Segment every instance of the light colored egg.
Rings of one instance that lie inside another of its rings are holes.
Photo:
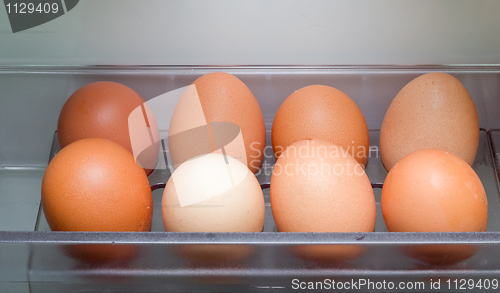
[[[488,215],[488,204],[484,188],[479,178],[471,167],[463,160],[452,153],[436,149],[422,149],[414,152],[404,157],[392,168],[387,176],[382,189],[381,205],[385,223],[389,231],[394,232],[477,232],[486,230]]]
[[[125,148],[130,152],[134,153],[133,144],[150,146],[139,154],[134,154],[138,164],[142,166],[148,175],[153,171],[158,161],[159,147],[159,129],[155,118],[151,110],[142,97],[127,86],[113,82],[103,81],[89,84],[82,87],[72,94],[63,106],[59,118],[57,129],[57,135],[60,147],[64,148],[71,143],[84,138],[100,138],[112,140]],[[129,119],[132,113],[139,118],[133,121]]]
[[[366,122],[362,113],[354,101],[344,93],[332,87],[321,85],[312,85],[300,89],[293,93],[282,103],[275,116],[272,128],[272,143],[274,154],[278,158],[284,149],[296,141],[307,139],[323,139],[339,145],[345,149],[362,165],[366,165],[369,148],[369,135]]]
[[[274,168],[271,180],[270,195],[272,211],[279,232],[373,232],[375,227],[376,210],[374,194],[370,182],[361,165],[341,147],[327,141],[317,139],[313,140],[302,140],[292,143],[279,157]]]
[[[211,153],[188,160],[179,166],[174,172],[168,181],[164,190],[162,205],[162,213],[165,230],[171,232],[261,232],[263,228],[265,210],[263,193],[257,179],[247,166],[232,157],[219,154]]]
[[[137,165],[132,154],[117,143],[104,139],[90,138],[76,141],[63,149],[52,159],[47,168],[42,181],[42,204],[46,219],[51,229],[55,231],[150,231],[151,227],[153,205],[151,189],[147,177],[142,168]]]
[[[392,102],[385,115],[380,132],[380,148],[381,158],[385,168],[389,170],[404,156],[416,150],[431,148],[441,149],[452,153],[462,158],[470,165],[474,162],[479,142],[479,124],[477,111],[473,101],[467,90],[459,80],[446,73],[435,72],[422,75],[409,82],[397,95]]]
[[[203,154],[214,152],[223,153],[237,158],[249,168],[255,174],[262,163],[266,141],[266,134],[263,116],[259,105],[252,92],[243,82],[233,75],[221,72],[214,72],[202,76],[193,82],[194,87],[188,88],[177,104],[170,122],[169,131],[169,149],[174,168],[191,158]]]

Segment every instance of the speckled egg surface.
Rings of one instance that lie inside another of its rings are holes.
[[[435,72],[422,75],[409,82],[397,95],[392,102],[385,115],[380,132],[380,148],[381,158],[386,170],[390,170],[394,164],[406,155],[416,150],[430,148],[442,149],[450,152],[462,158],[470,165],[474,162],[479,142],[479,124],[477,111],[473,101],[467,90],[459,80],[446,73]]]
[[[313,140],[302,140],[292,143],[279,157],[273,171],[270,189],[270,196],[272,211],[279,232],[373,232],[375,227],[376,210],[374,194],[369,180],[362,166],[352,156],[345,152],[343,148],[328,141],[317,139]]]

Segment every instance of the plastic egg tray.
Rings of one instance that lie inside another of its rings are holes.
[[[161,216],[161,200],[164,186],[170,175],[170,169],[156,169],[149,177],[153,191],[154,207],[152,232],[132,233],[51,232],[40,207],[33,232],[0,232],[0,260],[16,264],[0,279],[3,283],[28,284],[32,292],[71,292],[81,290],[104,290],[110,281],[114,283],[113,290],[128,292],[209,291],[261,292],[290,290],[293,278],[308,281],[322,281],[326,278],[341,281],[362,278],[376,282],[384,280],[397,281],[460,278],[491,279],[500,277],[500,209],[498,177],[500,170],[500,131],[494,130],[495,126],[500,126],[500,115],[494,116],[495,99],[500,99],[500,69],[488,67],[444,66],[396,67],[326,67],[136,67],[132,68],[94,67],[75,69],[53,68],[20,74],[56,79],[68,73],[73,81],[71,92],[85,84],[100,80],[112,80],[131,86],[146,98],[146,87],[154,85],[148,98],[187,85],[200,75],[218,70],[236,75],[248,85],[260,103],[268,131],[265,164],[272,166],[275,162],[272,154],[270,130],[273,116],[282,101],[294,90],[310,84],[327,84],[341,89],[354,99],[363,112],[369,126],[371,151],[366,171],[374,189],[377,205],[377,221],[374,233],[278,233],[273,219],[269,199],[269,186],[271,169],[263,170],[257,177],[263,189],[266,203],[266,216],[263,233],[165,233]],[[388,105],[397,92],[414,77],[430,71],[448,72],[462,81],[474,98],[480,119],[480,142],[473,168],[481,179],[488,197],[489,215],[487,232],[473,233],[387,233],[380,207],[381,190],[386,174],[377,151],[379,131],[372,126],[380,125]],[[69,247],[83,244],[107,246],[118,249],[129,246],[137,247],[139,254],[129,261],[115,261],[103,263],[91,263],[69,257],[65,250]],[[456,263],[427,263],[411,257],[404,250],[431,244],[436,245],[467,246],[476,252],[468,258]],[[304,259],[293,253],[296,247],[313,245],[362,246],[366,249],[359,257],[350,260],[322,261]],[[208,245],[219,253],[216,257],[185,257],[178,251],[200,245]],[[57,136],[51,129],[50,159],[58,152]],[[231,255],[233,248],[251,250],[250,255],[240,259]],[[131,83],[138,85],[141,81],[146,84],[142,88]]]

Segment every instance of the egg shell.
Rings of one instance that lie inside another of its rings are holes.
[[[376,210],[374,194],[370,182],[361,165],[341,147],[328,141],[317,139],[313,140],[303,140],[292,143],[281,155],[276,162],[271,179],[270,192],[271,208],[279,232],[373,232],[375,227]]]
[[[88,84],[82,87],[72,94],[63,106],[58,120],[57,133],[59,145],[62,149],[74,141],[86,138],[100,138],[112,140],[125,148],[131,153],[133,153],[131,137],[129,130],[129,115],[137,108],[143,106],[145,124],[142,130],[147,141],[139,143],[151,146],[139,156],[138,164],[145,167],[145,172],[149,175],[154,169],[158,160],[159,148],[159,131],[157,123],[151,110],[142,97],[129,87],[115,82],[102,81]]]
[[[438,72],[433,72],[422,75],[409,82],[396,96],[390,105],[385,115],[380,132],[380,154],[384,166],[388,171],[404,156],[416,150],[434,148],[448,151],[464,159],[469,165],[473,165],[479,143],[479,123],[477,111],[473,101],[467,90],[459,80],[449,74]]]
[[[165,186],[162,202],[162,213],[165,230],[171,232],[262,232],[265,213],[264,197],[260,185],[255,176],[244,164],[229,156],[211,153],[194,158],[185,162],[175,170]]]
[[[401,159],[390,171],[385,180],[382,191],[381,204],[384,220],[389,231],[394,232],[477,232],[486,230],[488,215],[488,206],[486,194],[480,179],[471,167],[463,160],[452,153],[436,149],[424,149],[413,152]]]
[[[275,115],[272,128],[272,143],[274,154],[278,158],[283,150],[295,141],[307,139],[321,139],[329,141],[343,147],[362,165],[366,165],[369,148],[369,134],[366,122],[360,109],[351,98],[339,90],[329,86],[319,85],[312,85],[300,89],[291,94],[282,104]]]
[[[240,127],[246,155],[247,165],[253,173],[256,173],[262,162],[264,154],[264,148],[266,144],[266,133],[264,119],[259,105],[250,89],[239,79],[231,74],[220,72],[213,72],[200,77],[193,82],[196,87],[204,116],[208,125],[212,122],[228,122],[236,124]],[[190,120],[189,116],[182,118],[185,120]],[[176,122],[172,120],[171,124]]]
[[[109,140],[94,138],[78,140],[64,148],[52,159],[47,168],[42,181],[42,205],[49,226],[54,231],[150,231],[151,226],[153,206],[151,189],[147,177],[142,168],[136,165],[133,155],[120,145]]]

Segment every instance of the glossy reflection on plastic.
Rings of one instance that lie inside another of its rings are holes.
[[[147,175],[149,176],[155,169],[158,159],[158,154],[160,147],[160,141],[158,141],[151,144],[151,145],[147,147],[137,156],[136,161],[137,165],[144,169]]]
[[[298,257],[306,260],[324,263],[342,263],[348,261],[353,260],[361,256],[366,250],[366,246],[362,245],[299,245],[293,246],[291,248],[292,253]]]
[[[228,122],[211,122],[208,124],[174,134],[169,134],[168,142],[170,154],[174,168],[176,168],[183,163],[188,160],[204,154],[214,153],[223,153],[233,157],[247,166],[247,158],[245,150],[245,146],[240,127],[236,124]]]
[[[137,164],[144,169],[148,176],[153,172],[158,162],[158,157],[160,146],[160,136],[159,127],[154,114],[148,103],[145,103],[135,109],[128,115],[128,127],[132,152]]]
[[[139,253],[139,247],[135,245],[111,244],[77,244],[73,245],[67,245],[63,246],[65,253],[72,258],[89,265],[96,266],[109,265],[118,267],[129,264]]]
[[[176,253],[184,259],[189,260],[191,264],[197,266],[220,267],[235,266],[239,265],[254,253],[255,248],[250,245],[238,245],[200,244],[198,245],[194,244],[192,245],[179,245],[175,247]]]
[[[170,119],[168,127],[164,126],[160,126],[161,129],[168,129],[168,142],[170,155],[175,169],[185,161],[203,154],[216,153],[221,153],[236,158],[247,166],[247,159],[245,145],[240,127],[237,124],[228,122],[207,122],[196,87],[195,85],[189,85],[182,94],[177,103]],[[163,95],[154,99],[165,103],[170,103],[175,100]]]
[[[431,244],[429,245],[411,245],[403,247],[403,251],[406,255],[425,263],[434,266],[450,266],[456,264],[472,257],[478,250],[475,245],[459,244]]]

